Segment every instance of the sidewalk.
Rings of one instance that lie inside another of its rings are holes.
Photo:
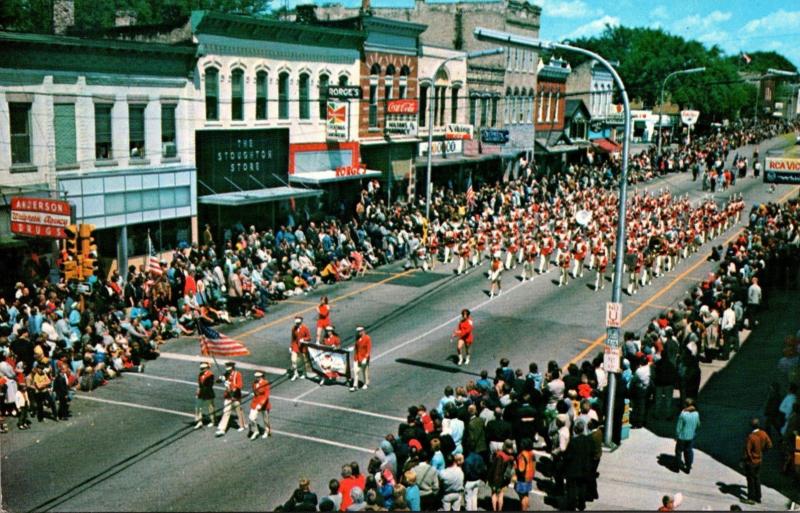
[[[791,290],[775,290],[769,309],[760,316],[760,324],[749,335],[739,350],[724,367],[718,362],[703,366],[703,383],[698,402],[702,425],[695,446],[695,462],[690,475],[669,470],[674,450],[674,421],[649,422],[646,429],[634,430],[618,451],[604,454],[600,467],[599,500],[589,505],[591,510],[614,510],[629,509],[656,510],[661,504],[661,496],[681,492],[685,498],[679,510],[728,510],[732,504],[739,504],[745,510],[787,510],[792,500],[800,502],[800,488],[789,478],[779,473],[780,453],[777,447],[767,453],[762,470],[763,502],[755,506],[743,505],[739,499],[746,496],[746,481],[738,466],[751,417],[761,417],[769,383],[778,380],[786,390],[786,379],[778,376],[777,363],[782,353],[784,336],[795,333],[799,327],[800,295]]]

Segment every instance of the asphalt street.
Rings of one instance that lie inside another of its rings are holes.
[[[492,372],[501,357],[508,357],[514,367],[527,368],[528,363],[555,360],[562,365],[592,357],[602,348],[605,306],[611,295],[610,282],[603,292],[592,291],[593,272],[561,289],[554,285],[555,270],[528,283],[519,282],[519,270],[503,273],[503,294],[489,300],[485,265],[460,278],[453,273],[453,265],[438,265],[434,272],[404,271],[399,263],[346,283],[322,287],[313,294],[273,306],[264,319],[223,331],[245,343],[253,354],[236,360],[248,364],[244,372],[246,389],[251,383],[253,366],[265,369],[272,385],[272,438],[252,441],[234,430],[217,439],[212,428],[192,431],[195,384],[200,356],[196,337],[167,342],[162,358],[148,364],[144,375],[129,374],[89,394],[78,394],[72,405],[73,416],[68,422],[35,423],[31,431],[15,431],[1,438],[3,506],[12,511],[121,511],[270,510],[288,499],[300,476],[310,477],[314,491],[324,496],[329,478],[338,477],[341,464],[357,460],[363,468],[385,433],[395,433],[410,403],[435,406],[446,384],[461,384],[476,377],[482,368]],[[352,343],[356,325],[365,325],[373,340],[370,389],[351,393],[343,386],[321,387],[307,380],[289,381],[282,373],[289,365],[289,334],[293,317],[300,312],[313,330],[317,300],[324,293],[332,300],[332,319],[346,346]],[[639,329],[663,308],[683,298],[688,288],[712,268],[705,260],[711,245],[707,243],[703,250],[632,297],[623,296],[624,329]],[[477,337],[470,366],[455,366],[455,345],[449,340],[461,308],[473,310]],[[721,201],[734,192],[744,193],[747,211],[753,203],[776,200],[793,192],[794,188],[780,185],[772,195],[761,181],[748,176],[731,190],[715,195]],[[666,186],[677,195],[687,194],[695,202],[707,196],[689,174],[673,175],[640,186],[652,191]],[[713,242],[721,245],[738,231],[732,228]],[[752,147],[738,151],[750,157]],[[786,144],[786,139],[775,139],[771,144]],[[762,155],[770,144],[760,145]]]

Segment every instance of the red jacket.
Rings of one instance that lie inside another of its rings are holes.
[[[297,327],[292,327],[291,350],[294,353],[306,352],[301,348],[300,341],[311,341],[311,334],[309,329],[305,324],[301,324]]]
[[[243,386],[242,373],[236,370],[232,370],[227,378],[228,384],[225,391],[224,396],[226,398],[232,398],[237,400],[241,399],[241,393]]]
[[[473,320],[469,317],[465,320],[460,320],[456,334],[459,339],[463,339],[467,343],[473,343]]]
[[[366,334],[363,334],[356,340],[355,345],[355,359],[359,362],[365,359],[369,359],[371,352],[371,348],[372,344],[370,336]]]
[[[262,378],[256,381],[252,384],[252,388],[254,396],[251,405],[251,410],[263,410],[270,411],[271,407],[269,399],[270,393],[270,385],[268,381]]]
[[[317,307],[318,317],[317,324],[317,328],[324,328],[330,325],[330,308],[327,304],[322,304]]]
[[[337,348],[341,347],[341,342],[340,337],[334,334],[331,334],[323,339],[323,345],[329,346]]]

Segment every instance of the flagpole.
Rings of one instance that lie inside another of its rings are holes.
[[[208,346],[206,345],[206,356],[210,356],[215,366],[218,373],[223,374],[220,366],[216,359],[215,355],[213,351],[208,350]],[[195,318],[195,322],[199,335],[200,333],[201,353],[202,353],[203,340],[205,336],[202,332],[201,325],[201,321],[199,315]]]

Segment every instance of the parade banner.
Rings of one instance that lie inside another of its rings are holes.
[[[347,141],[348,129],[349,105],[347,101],[328,101],[327,106],[326,137],[328,140],[341,141]]]
[[[351,378],[350,351],[317,344],[304,342],[303,345],[307,348],[313,370],[323,376],[331,377],[334,373],[349,380]]]
[[[764,183],[781,184],[800,184],[800,158],[780,158],[768,157],[765,159],[764,174]]]
[[[64,229],[70,224],[71,216],[71,209],[69,203],[65,201],[42,198],[18,197],[11,197],[10,231],[17,234],[36,237],[65,239],[66,235]]]

